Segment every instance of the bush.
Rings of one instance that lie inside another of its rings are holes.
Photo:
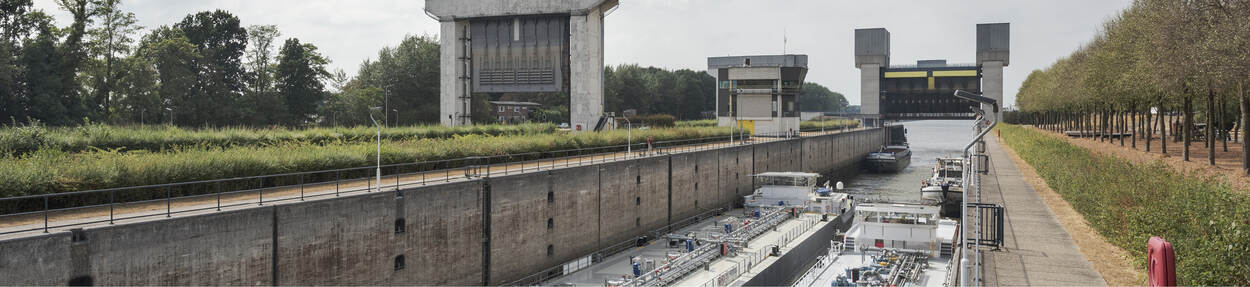
[[[676,127],[712,127],[717,126],[718,123],[716,119],[706,119],[704,120],[697,120],[677,121],[675,124]]]
[[[0,156],[21,156],[30,154],[39,149],[53,149],[68,152],[81,152],[96,149],[126,151],[159,151],[191,146],[227,148],[249,146],[267,146],[295,142],[317,145],[344,143],[355,143],[372,141],[376,135],[376,129],[371,126],[289,129],[280,127],[268,128],[232,128],[188,130],[172,126],[112,126],[96,124],[88,124],[77,127],[46,128],[36,125],[0,129]],[[456,127],[433,126],[408,126],[383,128],[381,136],[388,140],[407,140],[427,138],[448,138],[459,135],[492,135],[548,134],[556,131],[553,124],[521,124],[517,125],[479,125]]]
[[[674,127],[676,120],[675,116],[664,114],[654,114],[650,115],[642,115],[627,117],[628,123],[631,123],[636,126],[643,125],[651,127]],[[622,120],[618,120],[618,125],[622,124]]]
[[[823,125],[823,129],[829,129],[852,128],[859,126],[859,121],[852,119],[817,119],[813,120],[800,122],[800,131],[806,131],[821,130]]]
[[[69,154],[55,150],[41,150],[21,158],[0,159],[0,187],[0,196],[6,197],[179,182],[372,166],[375,160],[377,146],[371,142],[348,142],[318,145],[302,141],[288,141],[268,146],[243,146],[227,148],[215,146],[190,146],[155,152],[124,153],[113,151],[93,151]],[[600,132],[536,134],[501,136],[473,134],[448,138],[424,138],[383,142],[381,155],[383,164],[411,163],[481,156],[504,155],[623,145],[627,142],[627,130]],[[657,141],[664,141],[720,137],[728,134],[730,130],[722,128],[676,128],[666,129],[633,130],[634,140],[650,137]],[[566,155],[562,153],[513,157],[508,160],[525,160]]]
[[[1089,221],[1091,226],[1112,243],[1132,253],[1137,268],[1145,268],[1146,242],[1150,236],[1159,236],[1171,242],[1177,254],[1177,276],[1181,285],[1250,285],[1250,195],[1245,191],[1236,191],[1216,179],[1178,172],[1160,161],[1146,165],[1137,165],[1118,158],[1096,155],[1062,140],[1023,127],[1001,124],[1002,137],[1024,160],[1034,167],[1047,184],[1058,193]]]

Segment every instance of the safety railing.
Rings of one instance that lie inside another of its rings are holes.
[[[0,198],[0,234],[7,234],[101,223],[113,223],[122,220],[156,217],[171,217],[177,214],[234,208],[339,196],[352,192],[397,191],[412,187],[469,180],[480,177],[499,176],[596,164],[607,162],[750,145],[799,138],[800,133],[755,138],[745,135],[730,141],[724,136],[647,143],[640,139],[638,143],[600,147],[473,157],[454,159],[254,176],[125,187]],[[382,174],[380,182],[376,177],[379,167]]]

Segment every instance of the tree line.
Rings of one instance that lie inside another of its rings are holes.
[[[146,30],[138,24],[134,14],[123,11],[119,0],[57,0],[58,6],[73,16],[72,24],[59,28],[48,14],[32,7],[32,0],[4,0],[1,5],[0,30],[5,31],[0,44],[0,117],[11,123],[37,121],[54,125],[72,125],[87,122],[104,122],[124,124],[171,123],[190,126],[261,125],[296,125],[317,120],[319,104],[326,95],[323,82],[329,75],[325,68],[329,61],[311,44],[290,37],[278,45],[274,43],[280,35],[275,26],[243,26],[239,18],[223,10],[200,12],[186,16],[179,22]]]
[[[438,38],[428,35],[407,35],[397,46],[382,48],[375,57],[364,61],[353,78],[343,71],[327,71],[330,59],[320,54],[316,46],[292,37],[279,42],[282,33],[274,25],[244,25],[238,17],[224,10],[205,11],[187,15],[179,22],[148,29],[138,24],[134,14],[123,10],[120,0],[57,0],[58,7],[74,16],[69,26],[59,27],[47,13],[33,7],[32,0],[0,0],[0,117],[6,125],[36,122],[52,125],[74,125],[92,122],[118,124],[168,124],[197,127],[245,126],[370,125],[370,113],[386,124],[426,124],[438,122],[439,64]],[[680,119],[698,119],[715,110],[716,80],[704,72],[686,69],[672,70],[628,64],[604,67],[605,111],[616,112],[632,109],[641,114],[668,114]],[[541,94],[478,94],[473,98],[473,121],[486,124],[495,120],[488,100],[531,100],[545,105],[535,116],[538,121],[568,121],[568,93]],[[822,110],[833,111],[846,107],[845,97],[813,83],[806,84],[800,99],[804,111]],[[369,107],[385,107],[384,115],[371,111]]]
[[[1018,93],[1019,114],[1015,119],[1056,131],[1082,131],[1081,135],[1099,135],[1106,133],[1132,133],[1130,146],[1136,148],[1138,138],[1144,138],[1146,151],[1151,151],[1152,136],[1158,135],[1160,148],[1166,154],[1168,138],[1183,142],[1182,155],[1184,160],[1190,160],[1190,146],[1195,139],[1202,139],[1208,152],[1208,163],[1214,165],[1218,140],[1227,152],[1227,140],[1250,142],[1250,135],[1245,133],[1250,105],[1245,89],[1250,79],[1250,19],[1250,0],[1138,0],[1115,17],[1105,22],[1099,34],[1087,44],[1043,70],[1034,70],[1024,81]],[[1242,168],[1250,174],[1250,150],[1243,148]],[[1111,140],[1100,135],[1101,140]]]

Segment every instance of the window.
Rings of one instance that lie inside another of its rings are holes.
[[[521,24],[520,23],[519,18],[514,17],[513,25],[513,35],[512,40],[515,41],[520,41],[520,28]]]
[[[751,64],[750,58],[745,58],[744,61],[744,66],[750,66]]]
[[[501,106],[500,106],[498,110],[499,112],[503,112],[505,111],[505,107]]]
[[[718,88],[725,89],[729,89],[731,85],[731,81],[726,80],[720,82],[720,87]]]

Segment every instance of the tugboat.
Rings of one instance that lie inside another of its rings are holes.
[[[870,170],[877,172],[897,172],[902,170],[910,164],[911,154],[909,147],[905,142],[900,144],[894,144],[885,146],[881,151],[870,153],[867,157],[867,165]]]
[[[962,201],[963,185],[963,158],[937,158],[937,163],[930,178],[922,180],[921,194],[923,198],[943,204],[957,204]]]

